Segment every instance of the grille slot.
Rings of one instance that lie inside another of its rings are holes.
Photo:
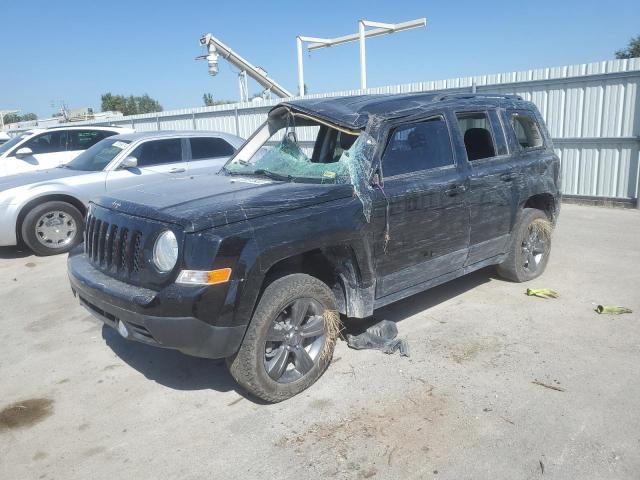
[[[124,279],[139,275],[143,269],[144,264],[142,260],[143,248],[145,237],[142,231],[132,229],[89,215],[86,222],[85,241],[85,254],[92,264],[99,268]]]

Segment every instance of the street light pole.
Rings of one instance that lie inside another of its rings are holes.
[[[301,96],[304,89],[303,52],[303,42],[309,42],[308,51],[356,41],[359,41],[360,69],[360,89],[367,89],[366,66],[366,49],[365,42],[367,38],[374,37],[426,26],[426,17],[414,20],[393,24],[363,20],[359,20],[358,25],[358,33],[343,36],[329,39],[301,36],[297,36],[298,75],[298,79]],[[368,31],[367,27],[372,27]]]

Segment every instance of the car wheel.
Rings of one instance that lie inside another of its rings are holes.
[[[23,221],[21,231],[23,240],[32,251],[38,255],[45,256],[66,253],[82,241],[84,226],[84,220],[80,211],[71,204],[60,201],[50,201],[36,206],[29,211]]]
[[[506,259],[496,267],[500,276],[509,280],[517,282],[524,282],[539,277],[544,271],[550,257],[552,225],[545,213],[538,209],[526,208],[522,211],[520,220],[513,232]]]
[[[269,402],[277,402],[290,398],[312,385],[325,371],[331,360],[338,330],[339,319],[333,294],[326,284],[315,278],[304,274],[292,274],[274,281],[263,292],[239,350],[228,362],[230,372],[239,384],[252,394]]]

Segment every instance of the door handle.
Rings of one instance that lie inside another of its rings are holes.
[[[186,169],[181,167],[174,167],[169,170],[169,173],[182,173],[186,171]]]
[[[462,184],[455,184],[451,186],[447,190],[446,188],[445,193],[449,196],[453,196],[457,195],[466,191],[466,186]]]

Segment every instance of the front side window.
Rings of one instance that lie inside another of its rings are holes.
[[[138,167],[144,167],[163,164],[182,162],[182,154],[181,139],[167,139],[148,141],[137,147],[131,155],[138,160]]]
[[[203,137],[199,138],[190,138],[191,154],[191,158],[194,160],[223,157],[232,155],[235,153],[235,149],[226,141],[220,138],[212,137]]]
[[[456,113],[459,126],[464,142],[468,160],[473,161],[496,156],[496,150],[491,131],[491,127],[489,119],[485,112],[480,112],[466,113]]]
[[[83,152],[73,160],[62,167],[74,170],[87,171],[101,171],[120,153],[130,144],[130,140],[104,139]]]
[[[520,146],[524,149],[538,148],[543,146],[544,143],[542,135],[535,119],[529,115],[521,113],[514,113],[511,117],[511,123],[514,129],[517,140]]]
[[[393,132],[385,151],[382,161],[383,175],[388,177],[453,165],[454,162],[449,132],[445,120],[441,117],[435,117],[423,122],[397,127]]]
[[[66,151],[67,143],[67,132],[63,131],[53,131],[41,134],[26,142],[23,146],[31,149],[34,154],[41,154],[54,153]]]
[[[10,150],[16,145],[17,145],[30,135],[28,133],[26,134],[17,135],[0,146],[0,155]]]
[[[115,132],[102,131],[96,130],[73,130],[68,132],[68,150],[74,151],[81,150],[85,150],[96,144],[101,140],[109,136],[115,135]]]

